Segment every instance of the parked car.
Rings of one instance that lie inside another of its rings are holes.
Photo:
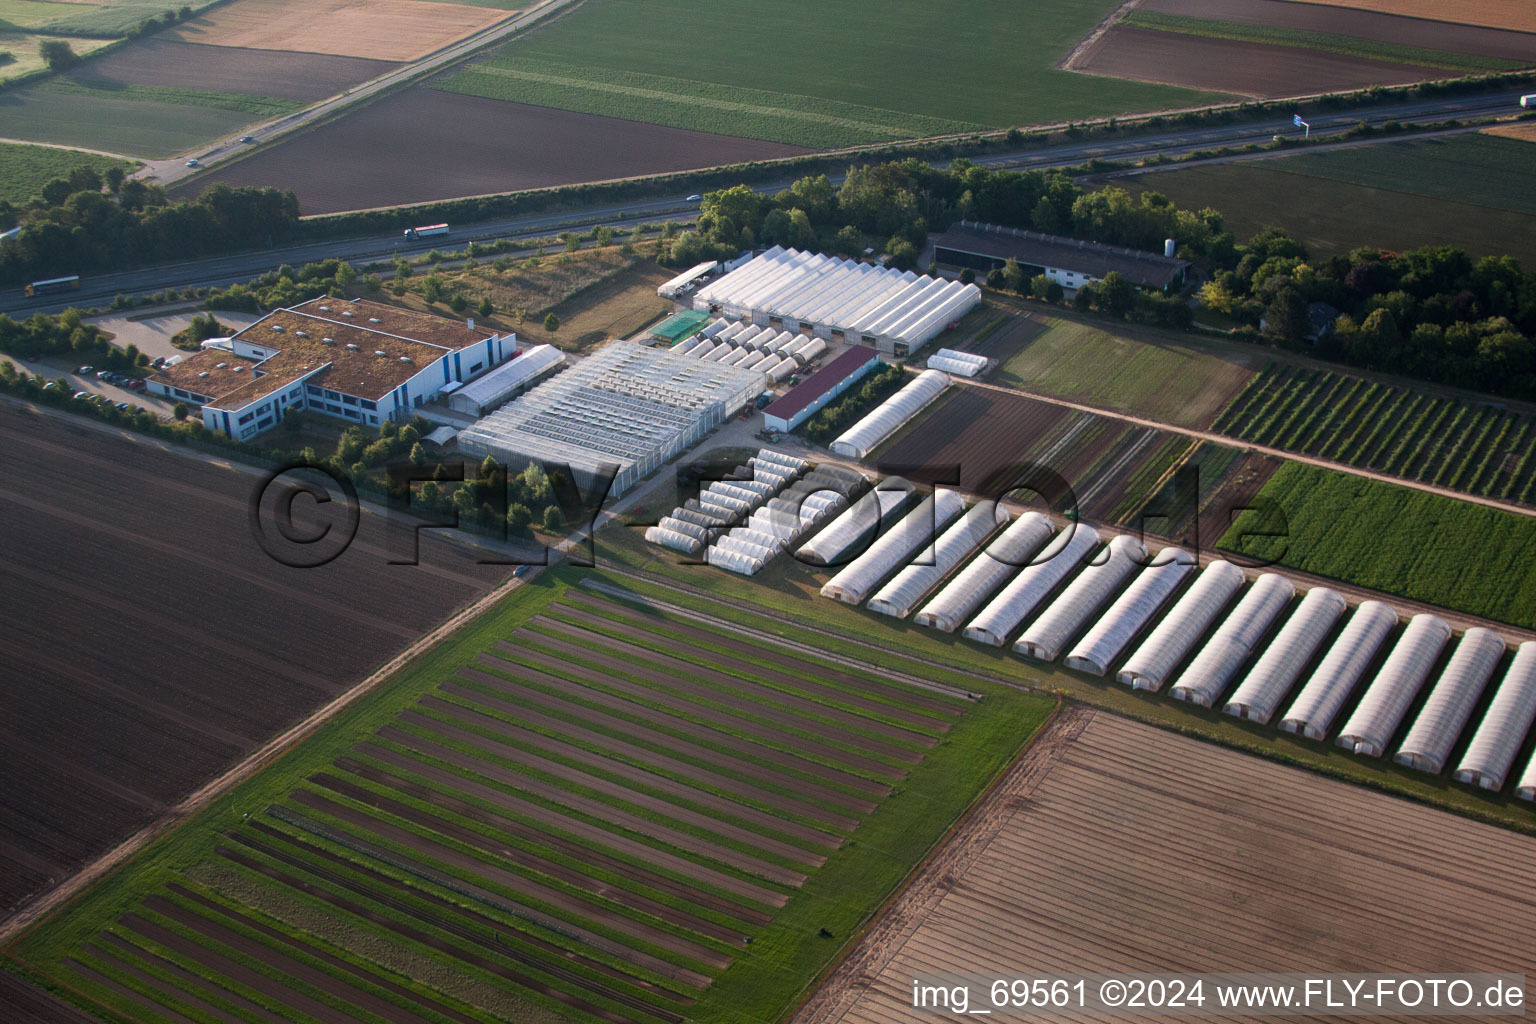
[[[114,375],[109,371],[103,370],[97,372],[95,375],[98,380],[107,381]]]
[[[127,381],[124,386],[129,390],[140,391],[145,390],[147,386],[144,380],[135,378]]]
[[[514,573],[514,578],[521,578],[530,574],[533,570],[534,566],[527,564],[516,566]]]
[[[151,363],[152,368],[159,369],[164,366],[166,359],[162,356],[156,356]]]
[[[115,403],[114,409],[124,413],[130,409],[130,403],[123,401]]]
[[[86,375],[95,372],[93,367],[89,365],[81,365],[76,372],[81,375]]]
[[[76,391],[72,397],[76,400],[87,400],[92,397],[91,393],[86,391]]]

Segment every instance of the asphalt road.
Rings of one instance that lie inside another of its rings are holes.
[[[461,247],[471,240],[534,238],[569,226],[574,222],[620,226],[658,219],[688,220],[692,208],[679,197],[456,225],[451,236],[407,243],[396,232],[368,237],[307,243],[134,271],[88,276],[77,291],[29,299],[17,288],[0,293],[0,310],[15,315],[58,311],[69,306],[105,306],[119,293],[140,294],[166,288],[223,286],[250,279],[283,263],[300,264],[336,256],[358,264],[426,253],[434,248]],[[1293,135],[1299,133],[1288,117],[1240,124],[1172,128],[1126,138],[1095,138],[975,158],[972,162],[989,167],[1042,168],[1077,165],[1093,159],[1132,161],[1163,155],[1174,157],[1205,149],[1268,142],[1276,134]],[[1518,111],[1519,90],[1489,94],[1438,98],[1312,116],[1313,135],[1335,134],[1363,121],[1376,125],[1395,120],[1409,126]],[[792,178],[756,187],[758,192],[773,193],[789,186]],[[1351,144],[1389,141],[1399,136],[1385,135]]]

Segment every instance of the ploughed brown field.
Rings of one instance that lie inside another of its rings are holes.
[[[212,182],[290,188],[297,193],[303,214],[320,214],[668,172],[800,154],[806,149],[457,94],[417,87],[379,101],[341,119],[199,178],[180,192],[200,191]]]
[[[1381,13],[1369,7],[1339,6],[1283,0],[1143,0],[1135,9],[1148,12],[1356,37],[1399,45],[1514,60],[1536,60],[1536,34],[1531,31],[1511,31],[1474,24],[1456,24],[1446,21]],[[1461,11],[1461,7],[1441,6],[1441,17],[1445,10]]]
[[[1536,33],[1536,8],[1526,0],[1458,0],[1454,4],[1441,0],[1299,0],[1321,6],[1366,10],[1408,17],[1415,17]]]
[[[1372,85],[1402,84],[1439,76],[1415,66],[1359,58],[1340,54],[1115,25],[1090,46],[1074,66],[1074,71],[1260,97],[1274,97],[1356,89]]]
[[[1101,972],[1536,972],[1536,949],[1529,940],[1536,839],[1102,712],[1070,706],[1040,733],[1015,767],[798,1014],[793,1024],[884,1024],[912,1020],[912,979],[924,974],[982,972],[1006,978]],[[973,992],[971,1006],[988,1007],[987,991]]]
[[[388,72],[396,66],[393,62],[312,53],[243,49],[182,42],[160,37],[144,39],[132,46],[87,63],[73,76],[83,80],[240,93],[306,101],[323,99]]]
[[[6,712],[0,725],[0,913],[58,882],[159,816],[167,808],[276,734],[360,680],[460,607],[484,594],[510,570],[475,564],[475,549],[424,536],[420,566],[391,566],[382,521],[364,514],[357,539],[343,555],[321,569],[288,569],[269,558],[254,541],[247,509],[258,479],[63,417],[0,402],[0,444],[5,472],[0,488],[0,579],[1,696]]]

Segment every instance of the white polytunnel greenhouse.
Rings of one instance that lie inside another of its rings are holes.
[[[881,480],[876,486],[846,508],[822,530],[814,535],[797,550],[797,558],[811,565],[843,565],[860,542],[890,523],[917,495],[915,487],[904,479],[891,477]]]
[[[1273,624],[1289,605],[1295,594],[1294,585],[1283,575],[1268,573],[1259,577],[1202,647],[1170,689],[1171,697],[1205,707],[1213,706]]]
[[[1388,744],[1431,672],[1453,631],[1445,621],[1431,614],[1420,614],[1411,618],[1401,637],[1341,730],[1336,744],[1357,754],[1378,757],[1384,754]]]
[[[974,377],[988,368],[990,360],[980,355],[944,348],[932,354],[926,362],[927,368],[933,369],[968,378]]]
[[[1397,625],[1397,613],[1389,606],[1379,601],[1367,601],[1358,606],[1312,675],[1304,685],[1279,724],[1282,730],[1301,734],[1311,739],[1321,741],[1381,646]]]
[[[945,530],[926,557],[919,557],[906,566],[871,598],[867,606],[869,610],[903,619],[957,566],[968,557],[996,531],[1000,521],[1007,519],[1007,513],[994,501],[983,501],[974,506]]]
[[[969,639],[1000,647],[1044,599],[1100,545],[1100,535],[1093,527],[1073,522],[1065,528],[976,615],[965,628],[963,635]]]
[[[901,566],[920,554],[925,560],[932,559],[933,540],[937,532],[944,529],[964,512],[965,500],[959,492],[940,488],[921,502],[909,513],[884,532],[861,554],[832,577],[820,590],[822,596],[853,605],[862,604],[881,583]]]
[[[950,384],[950,377],[936,370],[925,370],[900,390],[888,398],[833,441],[830,449],[841,455],[862,459],[943,393]]]
[[[1065,667],[1103,677],[1111,663],[1146,625],[1196,567],[1196,556],[1176,547],[1167,547],[1160,551],[1069,652],[1064,660]]]
[[[1126,660],[1115,676],[1116,681],[1136,689],[1156,692],[1245,583],[1246,578],[1241,569],[1229,562],[1218,560],[1207,565],[1190,587]]]
[[[693,556],[697,555],[704,550],[704,543],[694,537],[659,526],[653,526],[646,529],[644,539],[648,542]]]
[[[1222,709],[1228,714],[1263,724],[1267,723],[1347,609],[1347,601],[1336,592],[1319,586],[1309,591]]]
[[[1492,630],[1474,626],[1466,631],[1423,705],[1394,757],[1395,762],[1436,775],[1443,771],[1452,750],[1506,650],[1506,642],[1503,636]]]
[[[1054,531],[1050,520],[1041,513],[1031,511],[1021,514],[951,580],[919,611],[913,621],[919,625],[951,634],[1007,580],[1027,564],[1035,553],[1046,544]]]
[[[819,254],[774,246],[735,270],[709,282],[694,293],[693,309],[748,319],[759,325],[796,332],[806,327],[819,338],[872,346],[885,353],[903,357],[916,351],[982,301],[979,287]]]
[[[1456,769],[1454,778],[1490,790],[1500,790],[1536,715],[1536,640],[1520,645],[1481,722]],[[1520,785],[1536,782],[1529,767]]]
[[[1103,551],[1084,568],[1034,622],[1025,629],[1014,645],[1014,651],[1035,660],[1054,661],[1066,645],[1117,590],[1148,561],[1147,551],[1140,541],[1129,535],[1120,535],[1112,539]]]

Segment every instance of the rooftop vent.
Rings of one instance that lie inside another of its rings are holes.
[[[295,331],[296,337],[303,338],[307,338],[309,337],[308,333],[302,330]]]
[[[220,362],[216,364],[216,368],[223,369],[228,367],[228,362]]]
[[[209,375],[208,371],[200,371],[198,375],[200,379],[201,378],[207,378]]]
[[[281,333],[285,330],[283,326],[279,324],[271,324],[271,330],[277,333]]]
[[[384,357],[388,354],[383,350],[375,350],[374,355],[377,357]]]
[[[379,318],[373,317],[369,317],[368,319],[370,323],[374,323],[376,324],[381,322]]]
[[[323,305],[318,307],[320,311],[327,312],[331,311],[330,306]]]
[[[350,318],[356,315],[350,311],[342,311],[341,315]]]
[[[347,349],[357,351],[359,346],[354,343],[347,343],[346,346]]]
[[[330,337],[322,337],[321,342],[328,345],[334,344],[334,339]]]
[[[399,356],[399,362],[408,364],[412,363],[412,359],[408,356]]]

